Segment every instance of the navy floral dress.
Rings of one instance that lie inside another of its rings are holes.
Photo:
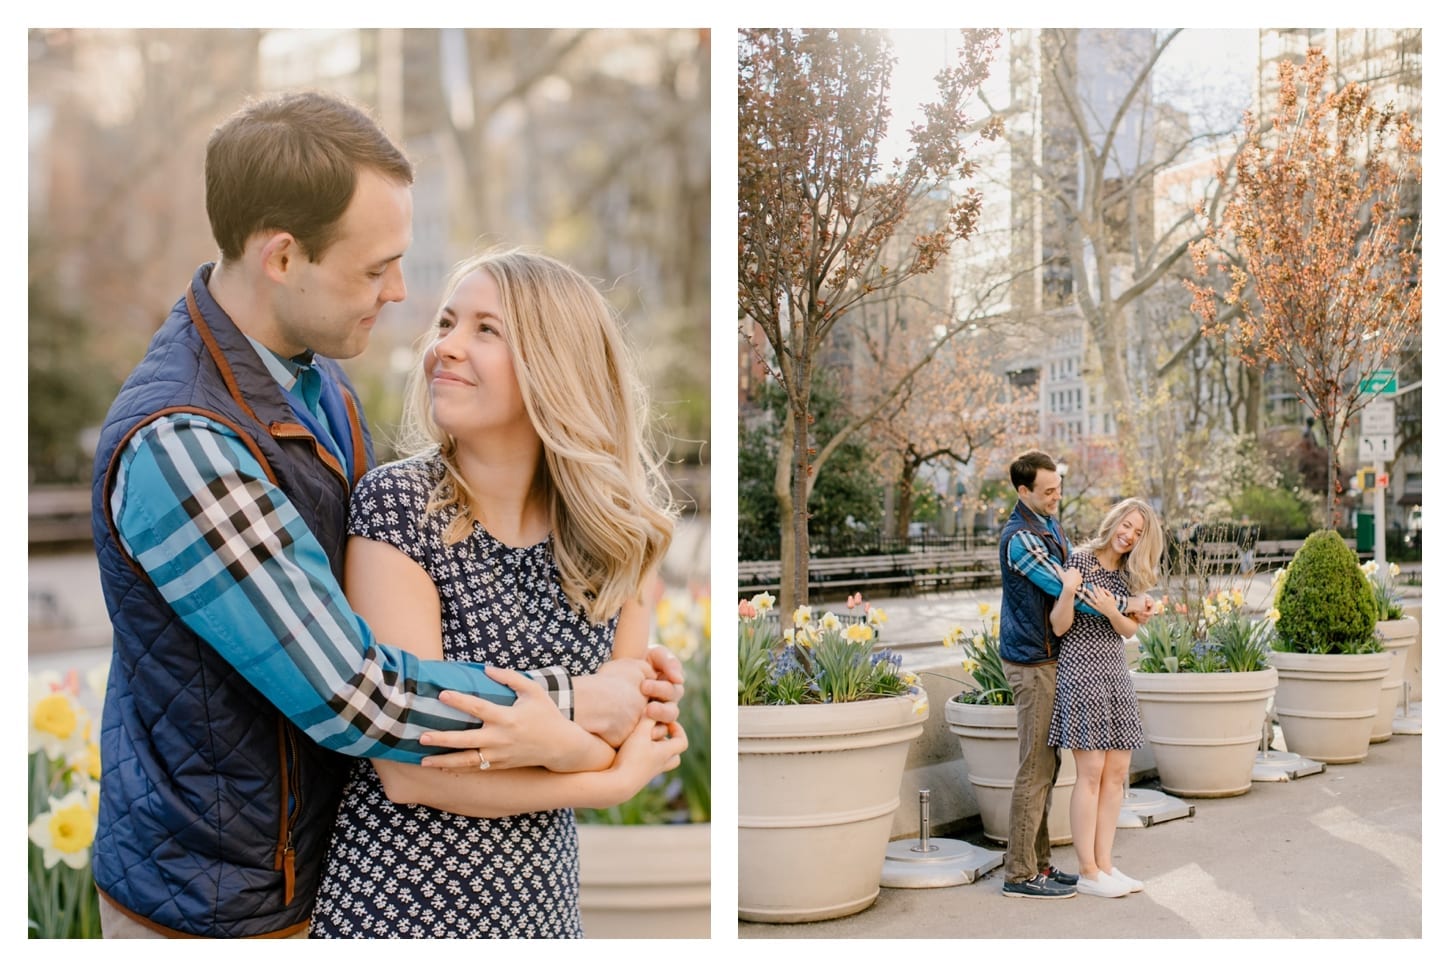
[[[556,809],[493,819],[467,817],[424,806],[390,803],[369,760],[357,761],[344,791],[311,924],[312,937],[481,938],[580,937],[577,837],[572,809]],[[435,453],[375,468],[359,482],[351,506],[349,533],[393,544],[423,566],[438,587],[441,603],[444,655],[447,660],[481,662],[522,671],[561,664],[573,675],[590,673],[611,656],[616,619],[594,626],[567,601],[561,588],[550,539],[522,549],[502,545],[476,523],[470,537],[449,547],[442,540],[449,514],[424,512],[428,499],[444,470]]]
[[[1048,746],[1085,750],[1134,749],[1143,746],[1144,738],[1137,699],[1125,658],[1123,638],[1103,616],[1078,612],[1060,643],[1056,690],[1048,738]],[[1122,598],[1129,593],[1121,572],[1104,568],[1093,553],[1078,550],[1068,562],[1083,574],[1083,583],[1101,587]]]

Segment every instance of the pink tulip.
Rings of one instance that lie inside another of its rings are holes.
[[[738,607],[739,616],[745,618],[753,618],[757,616],[757,612],[754,606],[746,599],[740,599]]]

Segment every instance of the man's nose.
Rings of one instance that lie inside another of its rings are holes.
[[[381,295],[384,302],[402,302],[407,296],[406,286],[400,259],[390,264],[385,276],[385,282]]]

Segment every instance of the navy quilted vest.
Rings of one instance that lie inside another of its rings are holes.
[[[119,453],[133,433],[160,413],[183,411],[204,415],[237,431],[319,540],[340,577],[350,489],[372,461],[370,440],[350,383],[331,359],[319,363],[343,387],[356,465],[350,473],[304,428],[250,344],[206,291],[211,265],[202,265],[120,392],[101,430],[93,492],[93,526],[105,599],[113,627],[113,655],[102,720],[101,747],[103,770],[94,870],[98,888],[131,916],[166,934],[245,937],[292,932],[309,918],[348,760],[311,742],[179,619],[118,543],[108,505]]]
[[[1025,529],[1040,536],[1049,550],[1060,563],[1065,565],[1068,557],[1067,550],[1036,516],[1019,501],[1002,530],[999,547],[999,559],[1003,582],[1003,597],[1000,619],[1000,649],[1003,659],[1020,664],[1038,664],[1056,659],[1057,636],[1053,635],[1049,617],[1054,600],[1025,577],[1008,567],[1008,544],[1014,534]]]

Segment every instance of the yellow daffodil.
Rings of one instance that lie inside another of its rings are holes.
[[[71,690],[62,687],[60,677],[51,672],[31,677],[29,681],[30,719],[28,752],[44,751],[48,758],[61,759],[84,745],[84,733],[88,717]]]
[[[1243,592],[1240,589],[1236,588],[1232,592],[1232,599],[1235,607],[1242,607],[1245,600]]]
[[[1389,566],[1389,572],[1392,577],[1397,578],[1401,572],[1400,566],[1396,563],[1391,563]]]
[[[88,741],[84,749],[72,756],[72,764],[81,773],[98,782],[101,777],[101,761],[99,745],[93,741]]]
[[[803,628],[810,624],[811,618],[811,613],[809,607],[805,605],[801,605],[794,611],[792,620],[794,625],[799,628]]]
[[[1378,563],[1373,560],[1365,561],[1360,567],[1367,576],[1371,576],[1377,573],[1379,569]]]
[[[1280,611],[1276,608],[1272,608],[1268,611],[1266,616],[1271,623],[1277,622],[1280,617]]]
[[[874,630],[868,625],[860,623],[853,623],[845,630],[845,637],[850,640],[856,642],[869,642],[874,638],[875,634]]]
[[[42,849],[45,868],[52,868],[60,861],[75,869],[83,869],[90,860],[90,850],[96,831],[96,815],[89,806],[84,790],[76,789],[60,799],[49,797],[49,811],[40,813],[29,826],[29,839]]]
[[[840,620],[834,612],[827,611],[821,618],[819,623],[822,630],[831,631],[837,631],[841,629],[841,624]]]
[[[751,603],[757,610],[762,611],[769,610],[775,606],[775,598],[771,594],[762,592],[751,599]]]
[[[916,687],[919,683],[920,679],[914,672],[904,671],[899,674],[901,682],[910,688]]]
[[[786,643],[789,644],[793,644],[796,637],[796,629],[792,628],[788,628],[783,631],[783,636]]]
[[[962,669],[971,675],[976,672],[979,666],[977,662],[971,659],[964,659],[962,662]]]
[[[979,615],[983,617],[987,616],[991,610],[991,605],[987,602],[979,602],[977,606]]]
[[[883,609],[874,607],[870,607],[867,612],[867,621],[873,626],[878,628],[887,621],[887,616]]]
[[[99,662],[91,667],[85,674],[85,681],[92,693],[99,698],[104,698],[106,690],[109,670],[109,662]]]
[[[913,705],[913,712],[915,716],[920,717],[926,716],[929,710],[929,705],[926,693],[924,690],[918,692],[916,700]]]
[[[1000,636],[1000,618],[998,615],[994,615],[992,620],[991,633],[994,637]]]
[[[985,636],[980,632],[972,635],[972,641],[974,646],[979,649],[983,647],[985,643]]]

